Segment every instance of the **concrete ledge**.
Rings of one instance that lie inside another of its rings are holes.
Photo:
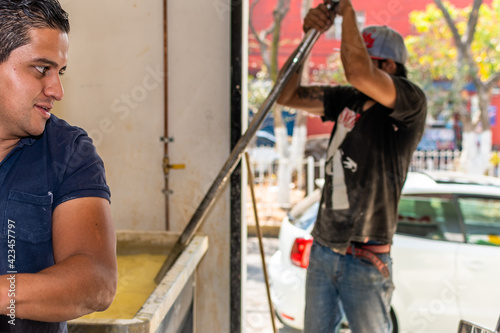
[[[260,228],[261,233],[263,237],[275,237],[277,238],[279,236],[280,226],[278,225],[261,225]],[[247,232],[249,237],[257,237],[257,230],[256,225],[247,225]]]

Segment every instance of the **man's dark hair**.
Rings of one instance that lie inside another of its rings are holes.
[[[36,29],[50,28],[59,30],[69,34],[70,27],[67,13],[62,9],[58,0],[0,0],[0,64],[7,60],[13,50],[30,43],[29,30]]]
[[[399,76],[402,77],[407,78],[407,70],[405,66],[405,65],[396,62],[396,70],[394,74],[395,76]]]
[[[400,64],[402,63],[395,62],[396,66],[396,70],[394,74],[392,75],[396,76],[400,76],[402,77],[407,78],[407,70],[405,66],[406,65]],[[382,65],[386,60],[384,59],[377,59],[378,63],[378,68],[382,69]]]

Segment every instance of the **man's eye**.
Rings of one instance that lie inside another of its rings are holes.
[[[43,75],[45,75],[48,69],[48,67],[42,66],[35,66],[35,69],[41,73]]]

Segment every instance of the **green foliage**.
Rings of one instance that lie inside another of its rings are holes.
[[[450,85],[445,89],[434,83],[439,82],[450,82],[460,77],[471,79],[468,65],[463,59],[458,59],[459,53],[455,44],[451,30],[444,18],[440,9],[434,4],[429,4],[424,11],[415,11],[411,13],[409,19],[414,33],[405,39],[409,53],[409,57],[407,65],[410,77],[424,88],[428,97],[429,110],[434,117],[440,116],[447,120],[453,113],[453,106],[464,102],[460,91],[450,91]],[[477,71],[474,75],[483,82],[500,70],[500,0],[493,0],[491,5],[482,4],[479,11],[478,21],[470,49]],[[467,23],[471,12],[471,6],[464,8],[458,8],[449,3],[444,3],[462,37],[466,34]]]
[[[474,37],[474,41],[472,44],[472,49],[474,56],[474,58],[479,67],[479,75],[482,81],[488,79],[491,74],[500,71],[500,0],[493,0],[491,6],[482,4],[479,13],[480,20]]]
[[[318,68],[314,68],[309,71],[309,80],[308,78],[310,84],[326,85],[337,84],[347,84],[344,73],[340,58],[340,52],[335,52],[326,58],[326,65],[320,64]]]
[[[457,53],[456,48],[453,42],[452,34],[445,21],[440,10],[433,4],[427,6],[425,11],[415,11],[411,13],[409,19],[415,31],[415,35],[408,36],[405,41],[408,49],[409,55],[407,66],[410,73],[417,75],[419,79],[428,81],[435,80],[451,80],[455,76],[456,70],[456,59]]]
[[[250,110],[256,113],[269,94],[273,86],[273,82],[265,72],[262,71],[257,73],[256,77],[250,76],[248,80],[249,84],[248,91],[248,105]]]
[[[409,53],[408,67],[411,72],[418,71],[425,72],[429,79],[436,80],[452,80],[457,72],[457,51],[451,31],[443,17],[443,13],[433,4],[429,4],[424,11],[415,11],[410,14],[410,22],[416,34],[407,37],[406,42]],[[478,22],[471,47],[474,61],[478,67],[478,78],[483,81],[487,80],[492,74],[500,70],[500,0],[493,0],[491,5],[483,4],[480,9]],[[459,32],[463,37],[465,33],[471,7],[458,8],[446,2],[447,8],[456,25]]]

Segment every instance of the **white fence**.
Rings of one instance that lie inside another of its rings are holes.
[[[416,151],[413,156],[410,167],[410,171],[423,170],[441,170],[456,171],[459,165],[460,151],[456,150],[443,150],[441,151]],[[301,167],[301,172],[294,173],[293,181],[297,189],[305,190],[307,194],[311,193],[314,188],[315,179],[320,178],[324,178],[324,159],[317,161],[310,157],[303,160]],[[254,172],[254,179],[256,184],[273,186],[277,185],[277,173],[279,160],[267,154],[266,159],[251,158],[252,165]],[[496,174],[496,170],[492,170],[491,174]]]
[[[440,151],[416,151],[414,152],[410,168],[411,171],[420,170],[439,170],[456,171],[458,167],[461,153],[459,150],[442,150]]]

